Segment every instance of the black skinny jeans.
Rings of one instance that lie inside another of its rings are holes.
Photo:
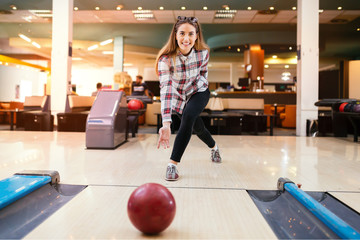
[[[209,100],[210,93],[208,89],[203,92],[198,92],[191,96],[184,109],[182,115],[178,114],[181,120],[180,127],[176,136],[172,152],[170,159],[177,162],[180,162],[182,156],[190,140],[193,131],[209,148],[215,147],[215,142],[210,133],[205,127],[203,122],[200,116],[199,116],[206,106]]]

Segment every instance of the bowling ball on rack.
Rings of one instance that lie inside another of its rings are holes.
[[[343,102],[345,103],[341,103],[341,105],[339,107],[339,112],[344,112],[344,110],[345,106],[349,103]]]
[[[352,112],[352,111],[354,104],[352,103],[347,103],[349,104],[345,105],[344,110],[344,112]]]
[[[131,99],[128,103],[128,109],[133,110],[138,110],[144,108],[144,105],[142,101],[138,99]]]
[[[128,215],[130,220],[135,227],[140,231],[148,235],[152,235],[157,234],[163,231],[170,225],[173,220],[175,216],[176,210],[176,205],[175,200],[173,196],[169,190],[165,187],[159,184],[153,183],[147,183],[140,186],[133,191],[128,201],[127,210]]]
[[[358,113],[360,113],[360,104],[355,104],[353,107],[353,112]]]

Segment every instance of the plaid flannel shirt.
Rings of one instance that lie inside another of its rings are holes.
[[[161,111],[163,122],[171,122],[171,115],[173,110],[181,115],[187,102],[194,93],[205,91],[208,87],[207,74],[208,76],[208,66],[209,54],[208,50],[198,50],[192,49],[189,55],[185,56],[179,51],[175,57],[176,67],[176,71],[174,71],[174,62],[173,58],[166,55],[160,56],[158,63],[158,69],[160,84],[160,89]]]

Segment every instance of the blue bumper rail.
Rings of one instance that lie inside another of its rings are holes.
[[[27,172],[18,173],[8,178],[0,180],[0,209],[5,207],[19,199],[49,183],[56,183],[59,181],[59,177],[58,172],[54,171],[33,171]]]
[[[284,178],[280,178],[278,181],[278,189],[283,191],[285,190],[287,191],[311,212],[320,220],[325,224],[335,233],[342,239],[360,239],[360,235],[357,231],[336,215],[322,205],[302,190],[297,187],[291,180]]]

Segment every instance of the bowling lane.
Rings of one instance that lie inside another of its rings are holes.
[[[156,237],[166,239],[272,239],[276,238],[274,234],[245,190],[210,189],[169,188],[176,200],[177,210],[173,223],[166,230]],[[24,238],[27,239],[48,239],[52,238],[63,239],[139,239],[146,237],[131,224],[127,214],[127,201],[135,187],[105,186],[89,186],[70,202],[54,214],[42,224]]]
[[[359,144],[347,139],[331,138],[288,137],[274,136],[214,136],[219,146],[223,160],[222,164],[211,163],[209,150],[196,136],[192,138],[179,167],[181,178],[178,182],[165,182],[164,177],[167,163],[172,149],[156,149],[157,134],[141,134],[114,150],[85,150],[85,133],[2,131],[0,137],[0,177],[3,179],[16,172],[26,169],[34,170],[45,169],[56,170],[61,174],[61,183],[87,185],[123,185],[138,186],[147,182],[155,182],[170,187],[233,188],[268,190],[276,189],[276,183],[279,177],[286,177],[297,183],[301,183],[304,190],[319,191],[358,191],[358,174],[360,170],[360,157]],[[176,135],[171,135],[172,143]]]
[[[360,192],[328,192],[332,195],[359,213],[360,213]]]

